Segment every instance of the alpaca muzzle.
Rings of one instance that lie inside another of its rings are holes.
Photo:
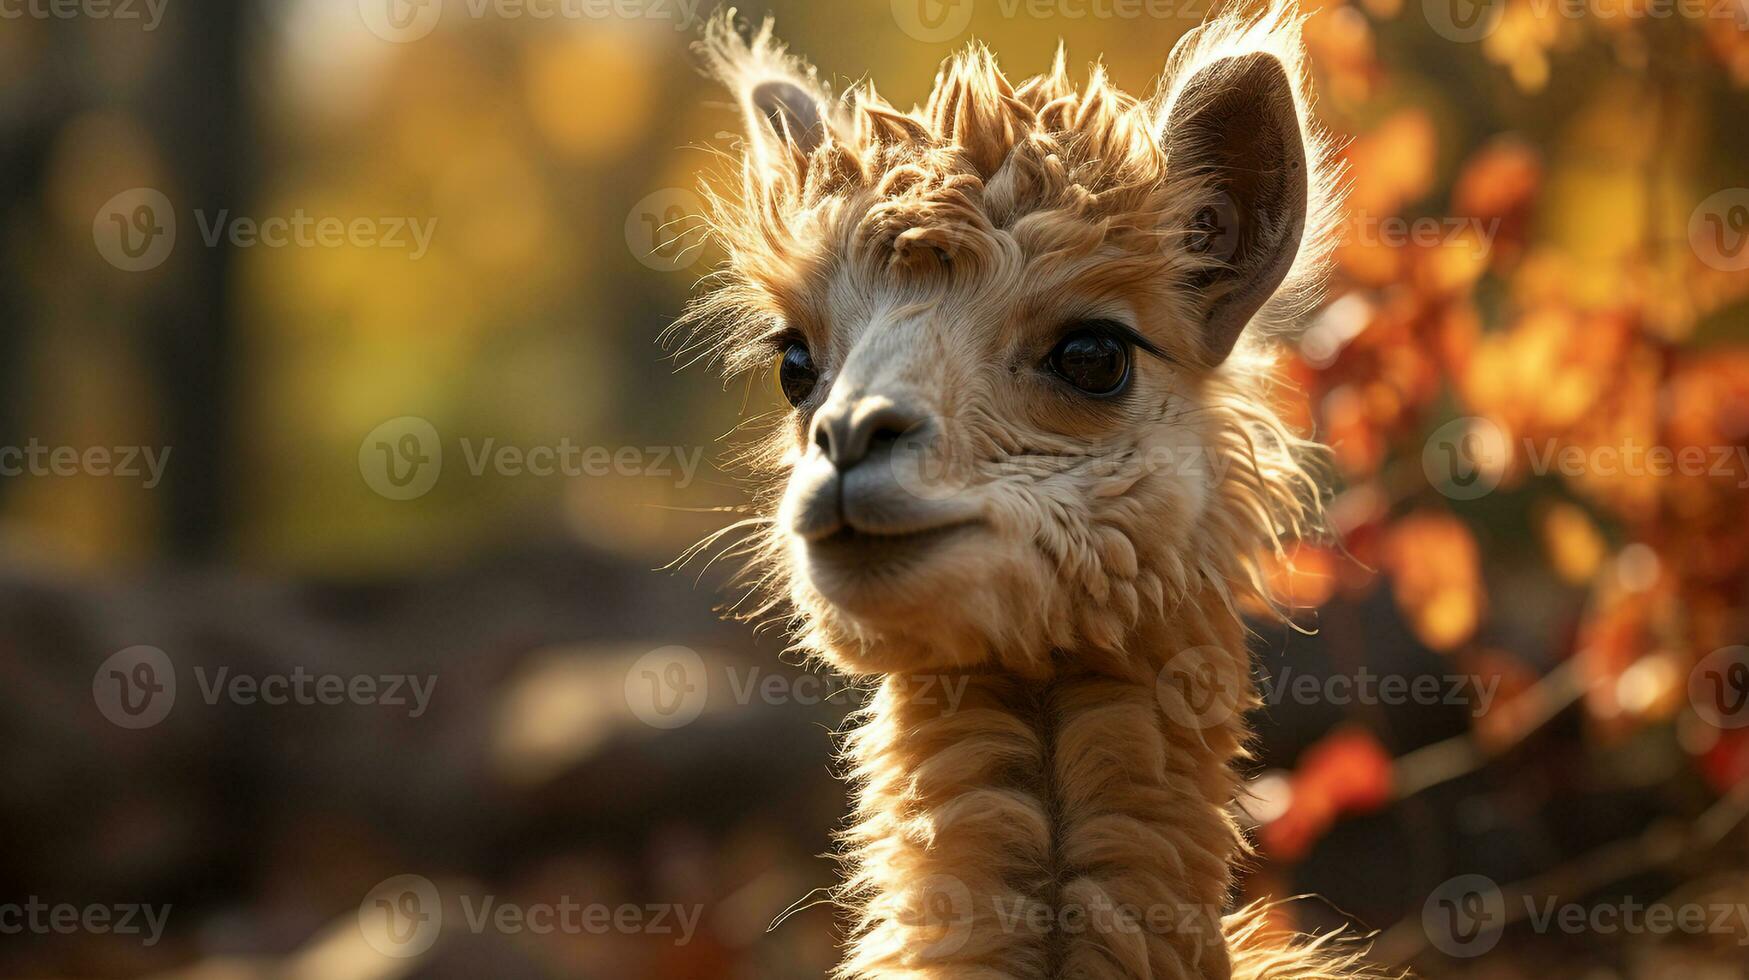
[[[786,527],[810,544],[845,535],[896,538],[923,534],[977,520],[978,506],[965,482],[947,480],[941,466],[941,426],[934,417],[921,410],[902,408],[899,401],[874,394],[854,399],[836,400],[823,407],[812,422],[810,446],[793,471],[786,497]]]

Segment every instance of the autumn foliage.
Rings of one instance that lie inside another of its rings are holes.
[[[1324,3],[1307,28],[1329,124],[1347,137],[1351,218],[1325,311],[1313,321],[1288,367],[1310,404],[1306,420],[1331,447],[1341,486],[1329,505],[1335,539],[1324,547],[1303,546],[1275,578],[1290,602],[1306,608],[1386,590],[1417,641],[1464,671],[1499,680],[1499,698],[1473,720],[1464,750],[1479,767],[1569,709],[1604,746],[1647,733],[1664,740],[1717,795],[1749,781],[1749,742],[1742,731],[1696,708],[1689,683],[1709,655],[1744,640],[1749,557],[1749,359],[1742,328],[1749,283],[1749,193],[1707,167],[1708,120],[1692,100],[1704,85],[1741,102],[1749,77],[1749,19],[1556,16],[1529,0],[1507,0],[1495,29],[1476,45],[1449,45],[1442,57],[1466,62],[1463,77],[1556,112],[1549,133],[1503,130],[1466,144],[1453,137],[1465,92],[1429,100],[1398,58],[1380,58],[1380,41],[1421,5]],[[1393,792],[1394,763],[1362,727],[1344,727],[1302,753],[1290,778],[1291,802],[1258,833],[1265,851],[1278,859],[1299,859],[1343,816],[1379,808]],[[1463,486],[1441,485],[1445,466],[1469,467]],[[1587,66],[1588,83],[1563,84],[1567,64]]]

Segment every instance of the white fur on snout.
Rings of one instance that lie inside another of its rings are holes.
[[[823,452],[813,449],[803,455],[794,468],[778,514],[780,525],[802,539],[817,540],[832,535],[844,526],[844,517],[841,507],[841,481],[839,472]]]
[[[909,534],[977,519],[980,509],[974,493],[963,483],[954,483],[932,471],[927,452],[906,452],[904,442],[871,458],[842,475],[842,506],[845,523],[858,530],[876,534]]]

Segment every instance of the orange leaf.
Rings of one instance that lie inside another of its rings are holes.
[[[1265,847],[1273,854],[1287,861],[1303,856],[1344,814],[1371,812],[1391,801],[1393,786],[1393,759],[1370,733],[1357,727],[1336,730],[1305,750],[1291,780],[1292,798],[1284,813],[1259,831]]]
[[[1469,640],[1479,624],[1485,605],[1478,547],[1468,527],[1447,513],[1428,511],[1408,516],[1388,529],[1379,554],[1384,568],[1391,574],[1394,597],[1417,638],[1432,650],[1451,651]]]

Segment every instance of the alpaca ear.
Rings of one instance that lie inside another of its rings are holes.
[[[1243,330],[1284,281],[1298,253],[1306,220],[1308,185],[1306,151],[1291,81],[1281,61],[1271,54],[1261,52],[1221,59],[1204,67],[1185,83],[1165,115],[1168,176],[1175,182],[1206,181],[1205,202],[1197,211],[1189,245],[1214,263],[1192,275],[1189,285],[1200,293],[1204,344],[1213,364],[1221,363],[1230,353]]]
[[[807,156],[823,142],[827,134],[826,113],[819,97],[797,82],[785,79],[765,79],[751,86],[745,96],[749,137],[766,165],[787,162],[799,171],[805,169]]]

